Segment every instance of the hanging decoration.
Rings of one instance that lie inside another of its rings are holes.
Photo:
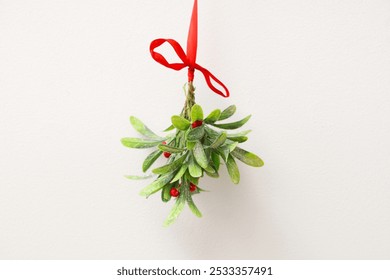
[[[141,176],[126,176],[127,178],[136,180],[154,178],[153,182],[141,190],[140,194],[146,197],[159,192],[163,202],[175,201],[173,207],[163,225],[168,226],[174,222],[187,204],[192,212],[198,217],[202,216],[193,199],[194,195],[204,192],[200,178],[206,175],[218,179],[220,166],[224,164],[233,183],[238,184],[240,180],[240,175],[236,160],[254,167],[261,167],[265,163],[256,155],[243,149],[239,145],[248,140],[248,130],[237,133],[230,133],[230,131],[240,128],[250,119],[251,115],[235,122],[226,122],[225,120],[233,116],[236,110],[235,104],[223,110],[217,109],[205,115],[201,106],[195,103],[195,88],[193,83],[195,71],[201,72],[209,88],[215,93],[223,97],[229,97],[229,90],[220,80],[204,67],[196,63],[198,23],[198,4],[195,0],[192,13],[187,43],[187,51],[185,52],[178,42],[172,39],[156,39],[150,43],[150,52],[153,59],[164,66],[177,71],[188,68],[188,81],[184,88],[186,98],[184,106],[180,114],[172,116],[170,125],[164,132],[169,134],[160,136],[151,131],[144,123],[134,116],[129,117],[131,124],[136,131],[141,134],[143,138],[124,138],[120,141],[125,147],[140,149],[152,148],[154,150],[143,160],[142,171],[146,174],[158,158],[162,157],[166,158],[166,163],[162,166],[152,169],[152,173]],[[170,44],[176,53],[181,62],[177,63],[169,63],[156,49],[164,43]],[[214,84],[218,85],[221,89],[216,88]]]

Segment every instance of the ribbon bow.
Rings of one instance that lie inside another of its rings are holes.
[[[172,39],[157,39],[152,41],[150,45],[150,52],[153,59],[164,66],[172,69],[178,71],[188,66],[188,81],[193,82],[195,69],[200,71],[204,76],[207,84],[211,90],[220,95],[224,97],[229,97],[229,91],[227,87],[209,71],[196,63],[197,41],[197,0],[195,0],[193,8],[190,26],[188,35],[187,46],[187,55],[183,49],[178,42]],[[170,63],[166,60],[164,56],[154,50],[166,42],[171,45],[178,56],[181,59],[182,63]],[[212,83],[212,81],[220,85],[224,90],[223,92],[215,87]]]

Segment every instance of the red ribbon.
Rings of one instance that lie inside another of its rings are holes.
[[[194,73],[195,69],[200,71],[204,76],[207,84],[211,90],[220,95],[224,97],[229,97],[229,91],[227,87],[209,71],[196,63],[197,43],[197,0],[195,0],[194,3],[191,20],[188,36],[187,45],[187,55],[183,49],[178,42],[172,39],[157,39],[151,42],[150,47],[150,52],[153,59],[164,66],[172,69],[177,71],[182,69],[188,66],[188,81],[192,82],[194,78]],[[164,56],[154,50],[166,42],[171,45],[178,56],[181,59],[182,63],[170,63],[166,60]],[[212,81],[220,85],[224,90],[223,92],[212,85]]]

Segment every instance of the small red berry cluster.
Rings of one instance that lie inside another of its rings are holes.
[[[181,184],[179,184],[179,185],[176,189],[175,187],[171,188],[170,193],[171,196],[173,197],[177,197],[180,195],[180,191],[178,190],[181,186]],[[192,128],[195,128],[203,125],[203,121],[201,120],[196,120],[191,124]],[[191,183],[190,184],[190,192],[192,192],[196,191],[197,187],[195,184]],[[167,152],[163,152],[163,154],[165,158],[169,158],[171,155],[171,153]],[[166,145],[166,141],[165,141],[161,143],[165,145]]]
[[[202,126],[203,122],[202,120],[197,120],[195,121],[191,124],[192,128],[196,128],[197,127]]]
[[[166,158],[169,158],[171,155],[171,153],[167,152],[163,152],[163,156]],[[167,144],[166,141],[163,141],[162,144],[166,145]]]
[[[178,197],[180,195],[180,191],[177,189],[181,187],[181,184],[179,184],[178,188],[173,187],[170,191],[170,195],[173,197]],[[190,192],[192,192],[196,191],[197,187],[195,184],[191,183],[190,184]]]

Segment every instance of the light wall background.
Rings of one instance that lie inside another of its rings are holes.
[[[123,175],[141,173],[141,163],[148,151],[127,149],[120,144],[120,137],[137,136],[130,126],[128,117],[135,114],[157,132],[169,125],[170,116],[180,112],[184,99],[182,88],[186,78],[186,71],[177,72],[164,68],[153,61],[148,53],[149,43],[156,38],[173,38],[185,45],[192,4],[191,0],[37,1],[0,0],[0,259],[389,259],[390,253],[390,2],[386,0],[298,1],[273,0],[199,1],[199,40],[198,63],[209,69],[229,87],[232,98],[224,99],[209,91],[200,73],[196,73],[197,101],[208,111],[237,104],[237,119],[252,112],[253,116],[247,126],[254,131],[243,147],[260,155],[265,160],[265,167],[257,169],[241,165],[242,180],[239,186],[231,184],[224,170],[221,180],[203,179],[201,186],[211,191],[195,198],[205,217],[197,219],[187,208],[174,226],[167,229],[161,226],[172,205],[163,204],[158,195],[145,200],[137,194],[146,183],[126,180]],[[162,52],[175,59],[169,48],[161,48]]]

